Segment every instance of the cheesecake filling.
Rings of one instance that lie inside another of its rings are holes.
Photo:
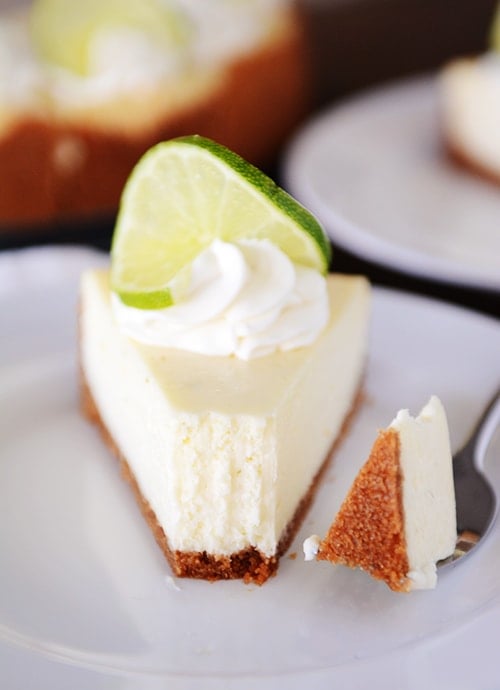
[[[500,112],[500,54],[491,52],[474,59],[464,59],[453,62],[444,70],[441,79],[443,110],[447,135],[452,144],[478,162],[493,170],[500,172],[500,139],[498,135]]]
[[[408,410],[400,410],[390,426],[398,432],[400,439],[400,464],[403,478],[402,487],[405,536],[409,570],[407,576],[411,581],[411,589],[426,589],[435,587],[437,580],[436,562],[449,556],[454,551],[456,540],[456,514],[451,452],[446,414],[442,404],[436,396],[432,397],[416,418],[411,417]]]
[[[82,280],[81,345],[82,369],[103,422],[129,466],[143,495],[164,531],[172,550],[230,555],[252,546],[266,556],[273,556],[287,526],[338,435],[354,399],[365,361],[369,305],[369,286],[365,280],[357,277],[329,276],[327,282],[331,307],[328,324],[313,346],[244,361],[234,357],[208,357],[176,349],[155,348],[132,340],[117,327],[111,308],[108,274],[91,270]]]
[[[192,264],[173,280],[172,289],[176,304],[163,309],[139,309],[125,305],[115,293],[112,297],[113,310],[118,325],[127,336],[149,345],[172,348],[213,356],[234,356],[244,360],[267,355],[277,351],[286,351],[313,344],[329,320],[329,301],[325,278],[313,269],[295,264],[274,244],[264,239],[251,239],[230,243],[217,239],[196,257]]]
[[[324,542],[316,535],[312,535],[303,542],[304,559],[308,561],[320,558],[363,568],[379,579],[385,580],[392,590],[401,591],[435,588],[437,581],[437,562],[453,553],[456,541],[456,513],[452,461],[446,415],[442,404],[436,396],[432,396],[417,418],[411,417],[407,409],[401,410],[383,435],[379,435],[368,460],[357,478]],[[398,440],[394,448],[390,449],[389,437]],[[369,512],[365,512],[361,507],[368,500]],[[392,503],[392,515],[383,511]],[[393,463],[397,464],[397,473],[393,474]]]

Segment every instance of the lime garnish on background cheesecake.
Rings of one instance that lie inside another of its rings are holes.
[[[490,45],[492,50],[495,51],[500,52],[500,3],[498,3],[494,16],[490,32]]]
[[[30,20],[31,36],[36,49],[43,59],[81,75],[87,75],[90,70],[90,49],[92,41],[99,31],[120,28],[132,29],[145,33],[151,41],[158,41],[167,46],[181,44],[185,40],[187,28],[184,18],[167,0],[35,0],[31,9]]]
[[[194,135],[171,140],[157,145],[145,154],[132,171],[123,193],[112,244],[111,287],[126,305],[144,309],[156,309],[171,305],[175,300],[170,283],[196,256],[216,239],[233,242],[243,239],[269,239],[295,263],[315,269],[323,274],[327,272],[331,254],[330,245],[321,226],[313,216],[262,172],[225,147],[203,137]]]

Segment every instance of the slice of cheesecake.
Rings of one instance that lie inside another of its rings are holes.
[[[446,414],[439,399],[434,395],[416,418],[411,417],[407,410],[401,410],[388,428],[379,433],[368,459],[358,474],[324,540],[311,536],[304,544],[306,559],[310,560],[314,558],[364,569],[374,577],[384,581],[395,591],[434,588],[437,581],[436,562],[453,554],[456,541],[456,518],[452,463]]]
[[[122,333],[114,320],[107,272],[91,271],[83,276],[81,292],[80,341],[83,406],[88,417],[98,424],[107,442],[121,460],[124,473],[132,485],[143,512],[176,575],[212,579],[243,578],[260,584],[276,571],[279,557],[289,546],[312,499],[316,484],[335,444],[341,439],[351,412],[356,407],[366,358],[370,289],[365,278],[337,275],[327,277],[331,319],[314,344],[245,361],[232,356],[207,356],[174,349],[140,344]]]
[[[500,120],[500,54],[493,51],[474,58],[463,58],[452,61],[443,69],[440,78],[441,123],[445,144],[453,159],[471,171],[500,185],[500,137],[498,131],[498,124]]]

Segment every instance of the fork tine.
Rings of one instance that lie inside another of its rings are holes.
[[[488,530],[496,513],[496,497],[489,483],[480,470],[489,444],[500,419],[500,389],[498,389],[490,401],[477,423],[471,436],[465,445],[453,458],[453,465],[457,511],[457,526],[459,533],[468,530],[474,532],[482,538]]]
[[[482,462],[486,453],[487,448],[495,430],[500,422],[500,386],[493,395],[475,426],[473,431],[465,445],[457,455],[468,450],[474,454],[474,460],[477,467],[482,467]]]

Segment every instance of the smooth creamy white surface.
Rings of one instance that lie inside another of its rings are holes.
[[[128,307],[114,294],[112,302],[114,314],[119,326],[128,336],[146,344],[164,347],[170,347],[206,355],[226,356],[233,355],[245,360],[266,355],[277,350],[285,351],[309,345],[315,341],[329,320],[329,302],[325,278],[312,269],[296,265],[279,249],[267,240],[242,240],[234,244],[216,240],[194,260],[189,270],[189,282],[173,306],[157,310],[147,310]]]
[[[267,555],[273,554],[280,538],[339,431],[356,393],[366,356],[369,303],[369,286],[363,278],[337,276],[327,278],[332,311],[328,326],[313,345],[284,353],[277,353],[247,362],[234,358],[212,357],[136,344],[117,329],[112,313],[106,272],[89,272],[83,276],[81,324],[83,369],[105,425],[127,459],[143,494],[166,532],[171,548],[228,554],[253,545]]]
[[[474,59],[454,61],[445,68],[441,76],[441,87],[445,133],[450,142],[479,164],[500,174],[500,135],[499,131],[500,113],[500,54],[491,52]]]
[[[436,396],[432,396],[416,418],[411,417],[408,410],[401,410],[389,426],[398,432],[400,440],[400,463],[403,479],[402,487],[406,545],[410,571],[407,575],[412,582],[412,589],[426,589],[435,587],[437,581],[436,562],[450,555],[454,550],[457,536],[455,499],[453,478],[452,459],[446,414],[442,404]]]
[[[44,109],[51,100],[60,105],[81,105],[97,103],[108,100],[115,95],[136,90],[138,86],[147,86],[178,78],[193,69],[217,68],[221,64],[254,48],[272,31],[278,8],[284,4],[283,0],[244,0],[236,2],[225,0],[212,0],[208,3],[195,0],[179,0],[170,4],[179,15],[186,28],[185,41],[160,43],[139,30],[118,25],[105,27],[94,35],[89,46],[90,72],[84,77],[70,71],[45,62],[35,52],[30,37],[27,13],[10,12],[0,17],[0,102],[3,106]]]

